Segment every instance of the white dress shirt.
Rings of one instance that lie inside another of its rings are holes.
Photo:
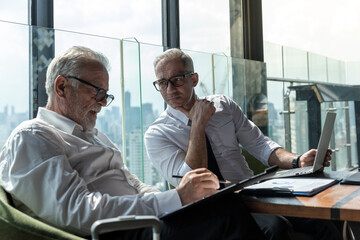
[[[158,215],[181,207],[181,201],[176,190],[161,192],[139,181],[136,176],[131,174],[123,164],[120,150],[103,134],[95,129],[86,132],[82,132],[82,127],[71,120],[52,111],[40,107],[37,118],[21,123],[10,135],[0,154],[0,181],[4,189],[12,195],[17,208],[26,213],[52,225],[79,235],[89,235],[91,225],[95,220],[125,215]]]
[[[269,138],[264,136],[257,126],[246,118],[240,107],[231,99],[222,95],[207,96],[206,100],[213,101],[216,111],[207,124],[205,130],[210,142],[221,173],[224,179],[232,181],[239,181],[253,175],[240,149],[239,144],[255,157],[261,161],[264,165],[268,166],[268,159],[272,151],[273,151],[281,146],[274,142]],[[145,144],[147,151],[149,157],[156,169],[172,184],[176,186],[180,180],[172,177],[172,175],[183,175],[191,169],[184,161],[188,147],[190,132],[189,120],[185,114],[168,106],[167,108],[145,133]]]

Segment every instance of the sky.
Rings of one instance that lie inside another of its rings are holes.
[[[360,61],[360,1],[356,0],[262,0],[263,10],[263,16],[264,40],[267,41],[323,55],[345,61]]]

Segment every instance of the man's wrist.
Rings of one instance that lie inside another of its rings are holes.
[[[299,163],[301,155],[295,155],[292,160],[292,168],[299,168]]]

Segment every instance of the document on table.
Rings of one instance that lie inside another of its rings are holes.
[[[260,183],[245,187],[240,193],[252,195],[273,196],[287,196],[291,195],[298,196],[312,196],[333,185],[339,182],[339,179],[317,178],[279,178],[275,179],[271,179]]]

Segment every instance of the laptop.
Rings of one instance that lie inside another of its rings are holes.
[[[323,128],[321,133],[313,166],[311,166],[300,168],[286,170],[278,171],[273,175],[272,174],[271,178],[292,177],[306,175],[314,173],[320,170],[323,166],[324,159],[328,148],[331,136],[333,131],[336,114],[337,113],[331,112],[327,112]]]

